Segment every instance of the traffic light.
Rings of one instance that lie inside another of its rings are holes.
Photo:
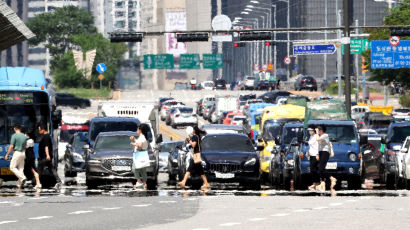
[[[232,45],[235,47],[243,47],[247,44],[246,43],[240,42],[236,42]]]
[[[117,32],[115,33],[110,33],[110,41],[115,43],[116,42],[142,42],[143,36],[143,34],[141,33],[137,33],[121,32]]]
[[[264,40],[272,40],[272,33],[270,32],[244,32],[239,34],[240,41],[247,41]]]
[[[265,42],[265,46],[271,46],[273,44],[270,42]]]
[[[410,36],[410,28],[390,28],[391,37],[392,36]]]
[[[209,37],[208,33],[179,33],[175,35],[177,36],[176,37],[178,42],[187,42],[204,41],[208,41]]]

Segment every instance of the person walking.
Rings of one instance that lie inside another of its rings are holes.
[[[147,150],[149,146],[148,142],[146,138],[148,136],[148,132],[140,126],[137,128],[138,138],[136,138],[133,136],[130,137],[131,141],[131,145],[135,146],[134,147],[134,152],[142,151]],[[137,181],[135,185],[134,184],[134,189],[135,189],[142,186],[146,191],[147,189],[147,176],[146,167],[140,168],[135,168],[133,163],[132,170]]]
[[[32,172],[35,179],[36,183],[35,189],[41,189],[42,186],[40,182],[39,175],[35,166],[35,162],[34,143],[35,136],[34,134],[34,130],[30,130],[26,132],[26,136],[27,138],[25,154],[26,155],[25,166],[31,172]]]
[[[320,191],[325,191],[326,189],[326,179],[328,179],[328,176],[326,170],[326,166],[330,156],[330,140],[328,134],[326,133],[326,129],[324,126],[320,126],[320,127],[316,129],[316,131],[319,135],[318,134],[317,140],[319,144],[319,168],[318,172],[320,179],[320,184],[316,188]],[[330,188],[333,191],[336,184],[337,179],[331,176],[330,178],[331,184]]]
[[[178,182],[178,184],[181,188],[185,188],[186,183],[190,175],[190,174],[195,173],[201,175],[202,181],[203,179],[203,184],[201,187],[202,190],[206,190],[210,188],[210,186],[207,179],[202,166],[201,162],[197,162],[196,164],[192,156],[187,170],[182,181]],[[193,152],[194,154],[202,152],[201,151],[201,137],[204,133],[204,131],[200,130],[198,126],[194,126],[192,136],[188,135],[186,139],[186,142],[193,148]]]
[[[53,145],[52,140],[45,124],[42,123],[38,125],[38,131],[41,136],[41,139],[39,143],[39,147],[38,151],[39,155],[38,164],[38,172],[40,176],[43,172],[45,167],[47,167],[47,169],[54,177],[56,181],[56,183],[54,187],[54,189],[58,189],[57,190],[61,188],[62,183],[55,168],[54,168],[52,163],[53,155]]]
[[[319,179],[318,170],[319,154],[318,150],[319,146],[317,139],[318,139],[318,136],[313,128],[309,128],[307,129],[310,135],[309,142],[308,140],[309,147],[309,151],[308,151],[310,159],[310,170],[313,184],[307,188],[310,190],[316,190],[316,188],[319,184],[320,180]]]
[[[23,187],[26,180],[26,176],[24,174],[25,152],[26,142],[27,138],[26,137],[21,131],[22,128],[20,124],[15,124],[13,128],[15,133],[12,135],[10,144],[9,148],[5,157],[5,160],[7,160],[10,153],[13,152],[13,155],[10,164],[10,170],[15,174],[18,179],[17,184],[18,189],[21,189]]]

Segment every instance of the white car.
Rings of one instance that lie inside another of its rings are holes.
[[[369,107],[365,106],[352,106],[351,111],[351,118],[356,121],[360,119],[364,116],[366,112],[370,112],[370,111]]]
[[[408,136],[404,142],[400,150],[401,151],[396,152],[398,161],[399,169],[399,177],[403,179],[403,180],[407,180],[405,182],[405,184],[408,184],[410,179],[410,136]]]
[[[252,91],[255,87],[255,77],[247,76],[249,77],[246,77],[244,81],[245,85],[245,90],[250,89],[252,89]]]
[[[406,120],[410,121],[410,108],[394,108],[392,111],[392,115],[394,119],[399,120]]]
[[[232,120],[231,125],[237,125],[241,126],[245,123],[243,122],[246,121],[247,117],[242,115],[237,115],[233,117]]]
[[[175,112],[171,118],[171,125],[174,129],[178,127],[179,126],[186,126],[190,125],[195,126],[198,124],[198,120],[197,115],[193,112],[193,108],[187,107],[179,107],[175,109]]]
[[[201,87],[201,89],[209,90],[213,90],[214,86],[214,82],[212,81],[205,81],[200,83]]]
[[[173,100],[169,100],[162,103],[162,107],[160,113],[160,117],[163,122],[166,118],[171,107],[176,106],[181,106],[185,105],[185,104],[179,101]]]

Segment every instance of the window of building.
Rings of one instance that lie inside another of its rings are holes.
[[[117,1],[115,4],[116,7],[119,8],[123,8],[125,5],[124,1]]]
[[[135,1],[129,1],[129,8],[135,9],[137,6],[137,2]]]
[[[115,14],[116,17],[123,17],[125,14],[125,12],[123,11],[116,11]]]
[[[128,17],[130,18],[134,18],[136,16],[136,12],[134,11],[130,12],[129,11]]]
[[[120,28],[124,28],[125,26],[125,21],[118,21],[115,23],[115,27]]]

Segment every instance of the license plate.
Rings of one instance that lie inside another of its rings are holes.
[[[1,168],[0,174],[3,175],[14,175],[14,174],[10,169],[9,167],[3,167],[5,168]]]
[[[215,172],[215,176],[216,178],[225,179],[230,179],[235,177],[236,176],[232,173],[221,173]]]
[[[326,169],[337,169],[337,162],[328,162],[326,166]]]
[[[308,84],[307,87],[312,87],[314,85]]]
[[[131,169],[131,167],[129,166],[112,166],[112,170],[115,171],[130,171]]]

